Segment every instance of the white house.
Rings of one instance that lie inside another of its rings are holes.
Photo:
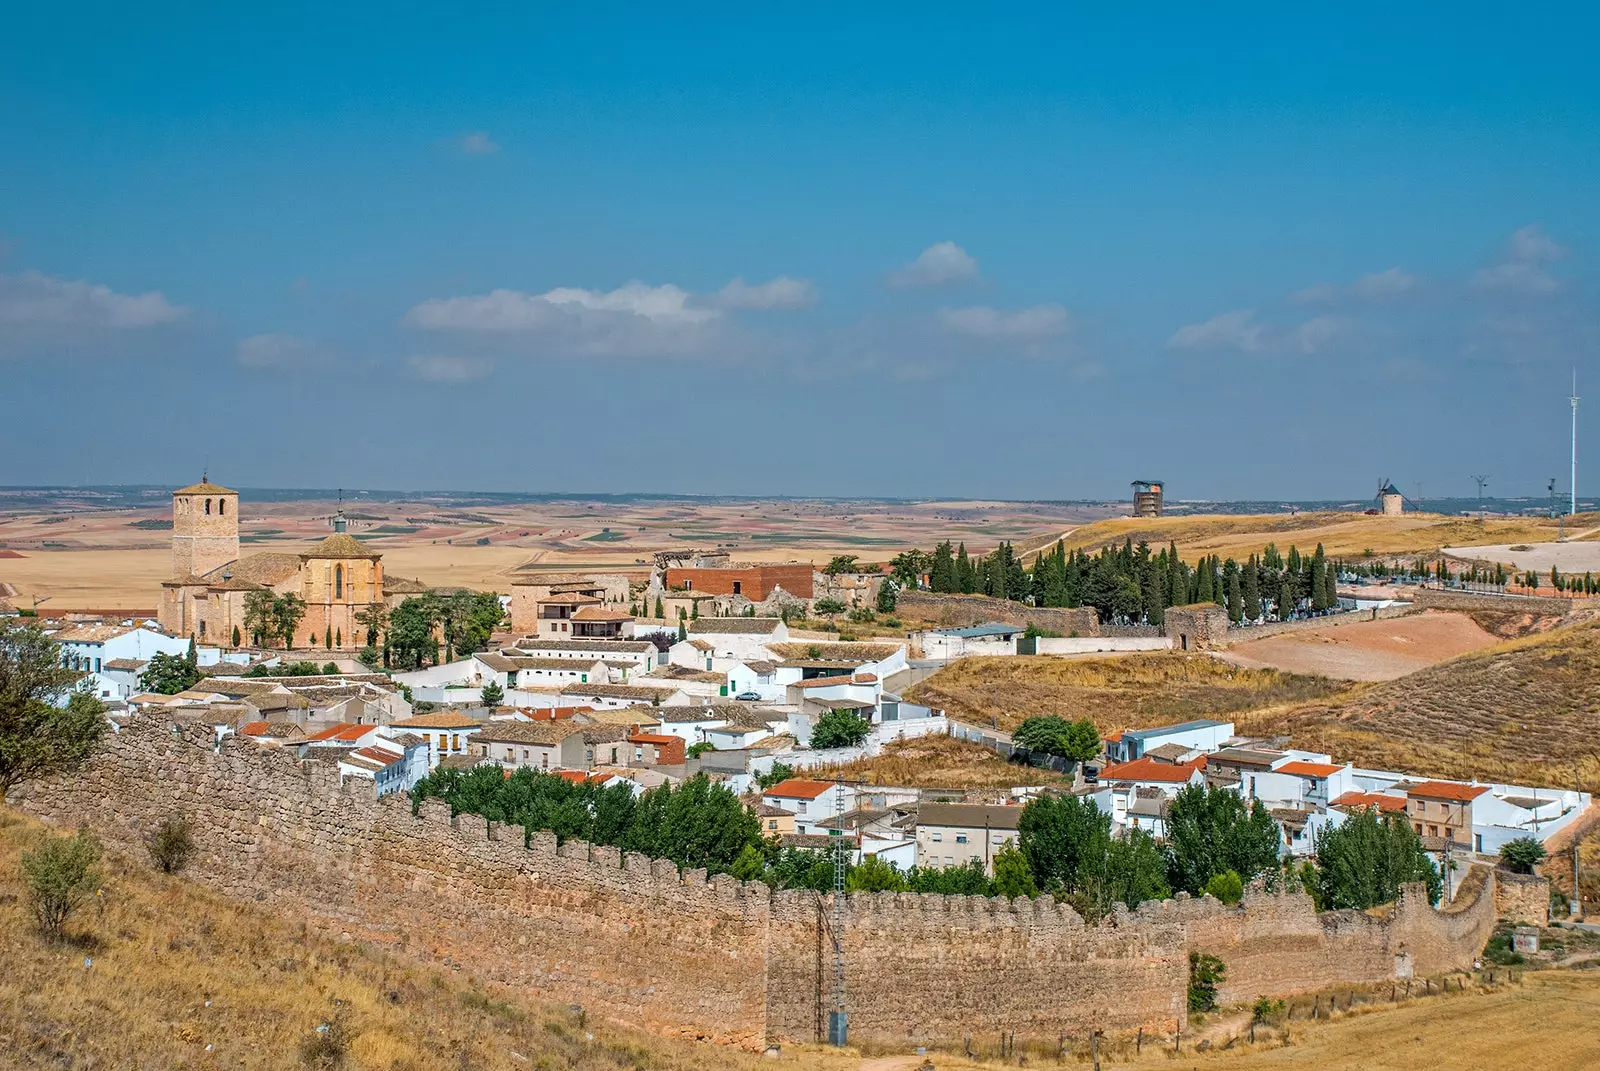
[[[828,832],[817,828],[817,823],[834,818],[836,814],[851,810],[854,806],[856,791],[852,785],[798,778],[791,778],[765,790],[761,801],[770,806],[781,808],[795,815],[795,833],[805,835]]]
[[[994,622],[973,626],[924,630],[913,635],[913,642],[922,649],[924,658],[936,660],[951,660],[967,656],[980,655],[1004,656],[1017,654],[1017,638],[1026,632],[1026,627]]]
[[[764,645],[788,641],[788,626],[779,618],[733,617],[729,618],[703,618],[689,622],[687,630],[689,640],[700,640],[712,646],[711,654],[714,670],[724,671],[726,667],[717,665],[716,659],[744,661],[770,659],[771,654]]]
[[[1216,751],[1234,736],[1234,723],[1200,719],[1157,728],[1137,730],[1125,730],[1106,741],[1106,753],[1108,761],[1114,763],[1128,762],[1140,758],[1153,748],[1166,744],[1177,744],[1189,749],[1207,752]]]
[[[428,773],[428,745],[422,738],[408,734],[393,736],[380,736],[344,755],[337,761],[341,778],[351,777],[374,781],[377,796],[408,791]]]
[[[483,724],[456,710],[433,711],[395,722],[388,728],[420,737],[427,743],[428,770],[436,769],[441,760],[451,756],[471,754],[470,747],[472,738],[483,728]]]
[[[137,691],[127,679],[129,673],[114,671],[109,675],[101,676],[108,662],[124,665],[146,662],[156,654],[187,655],[189,642],[141,625],[78,625],[55,632],[51,638],[60,644],[62,663],[94,675],[91,687],[99,698],[126,699]]]

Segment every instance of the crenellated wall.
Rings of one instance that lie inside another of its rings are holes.
[[[812,1041],[832,995],[831,898],[739,881],[576,841],[557,847],[553,835],[497,826],[430,800],[415,817],[404,797],[373,798],[368,782],[341,786],[331,767],[234,738],[215,748],[207,730],[178,729],[152,715],[111,737],[78,774],[14,789],[12,803],[63,826],[86,822],[108,840],[135,849],[146,832],[169,814],[189,817],[200,848],[189,873],[233,896],[264,902],[356,939],[382,941],[418,958],[461,965],[545,999],[572,1001],[656,1029],[756,1047],[772,1037]],[[995,1029],[1046,1038],[1091,1027],[1112,1031],[1170,1024],[1184,1016],[1189,950],[1215,953],[1227,966],[1225,1001],[1470,965],[1494,924],[1493,875],[1477,867],[1451,910],[1434,911],[1415,889],[1383,912],[1315,912],[1305,895],[1249,892],[1239,908],[1181,896],[1087,926],[1071,908],[1055,901],[904,894],[857,894],[846,898],[843,947],[853,1039],[937,1041]]]

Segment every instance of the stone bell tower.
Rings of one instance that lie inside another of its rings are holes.
[[[204,474],[201,482],[173,492],[172,570],[175,577],[200,576],[237,560],[239,556],[238,492],[212,484]]]

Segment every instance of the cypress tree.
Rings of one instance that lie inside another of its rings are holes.
[[[1177,556],[1174,550],[1170,557],[1169,566],[1169,585],[1167,599],[1167,606],[1178,606],[1187,603],[1187,579],[1185,575],[1185,565]]]
[[[657,619],[664,619],[664,607],[662,599],[659,595],[655,601],[654,616]]]
[[[961,542],[955,561],[956,591],[966,594],[971,594],[976,592],[978,588],[978,574],[967,554],[964,542]]]
[[[1252,555],[1243,569],[1241,579],[1244,619],[1257,620],[1262,616],[1259,576],[1259,568],[1256,557]]]
[[[952,593],[958,590],[955,566],[950,541],[942,541],[936,547],[931,564],[929,584],[931,590],[936,593]]]
[[[1229,574],[1227,585],[1227,609],[1230,622],[1236,624],[1241,621],[1243,614],[1243,603],[1239,571],[1236,570]]]
[[[1289,620],[1295,606],[1296,598],[1295,585],[1290,573],[1286,572],[1281,581],[1278,603],[1278,620]]]

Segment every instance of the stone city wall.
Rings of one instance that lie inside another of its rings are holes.
[[[898,594],[895,613],[939,627],[964,627],[991,622],[1004,623],[1026,627],[1030,625],[1064,636],[1096,636],[1100,631],[1096,612],[1091,608],[1032,608],[1012,601],[977,595],[938,594],[908,591]]]
[[[1600,600],[1589,598],[1564,598],[1552,596],[1502,595],[1431,588],[1419,588],[1406,593],[1416,606],[1435,609],[1467,611],[1507,611],[1542,614],[1563,615],[1579,609],[1600,607]],[[1543,579],[1548,584],[1548,575]]]
[[[1498,868],[1495,872],[1494,899],[1498,915],[1512,922],[1525,923],[1546,927],[1550,920],[1550,880],[1545,876],[1519,874],[1504,868]]]
[[[11,802],[64,827],[86,822],[110,842],[137,852],[144,834],[170,814],[190,819],[199,847],[188,873],[230,895],[300,914],[331,932],[382,942],[421,959],[464,965],[483,976],[522,987],[534,998],[578,1003],[656,1029],[756,1047],[770,1038],[814,1040],[830,999],[829,898],[718,877],[606,848],[498,826],[430,800],[415,817],[403,796],[375,800],[367,782],[341,784],[329,766],[232,737],[214,746],[208,730],[179,729],[148,715],[106,741],[78,774],[15,788]],[[852,1038],[888,1042],[954,1040],[966,1034],[1003,1029],[1042,1039],[1085,1028],[1168,1027],[1184,1014],[1189,949],[1217,954],[1228,967],[1224,1000],[1466,967],[1481,949],[1495,916],[1490,873],[1476,867],[1450,911],[1433,911],[1413,892],[1384,911],[1316,913],[1305,895],[1272,896],[1253,889],[1238,908],[1184,897],[1121,911],[1092,927],[1058,902],[901,894],[851,894],[845,905],[844,949]]]
[[[1231,626],[1219,646],[1226,646],[1293,632],[1322,630],[1356,623],[1409,616],[1420,611],[1420,607],[1407,603],[1342,612],[1319,617],[1269,622],[1258,625],[1241,625]]]

